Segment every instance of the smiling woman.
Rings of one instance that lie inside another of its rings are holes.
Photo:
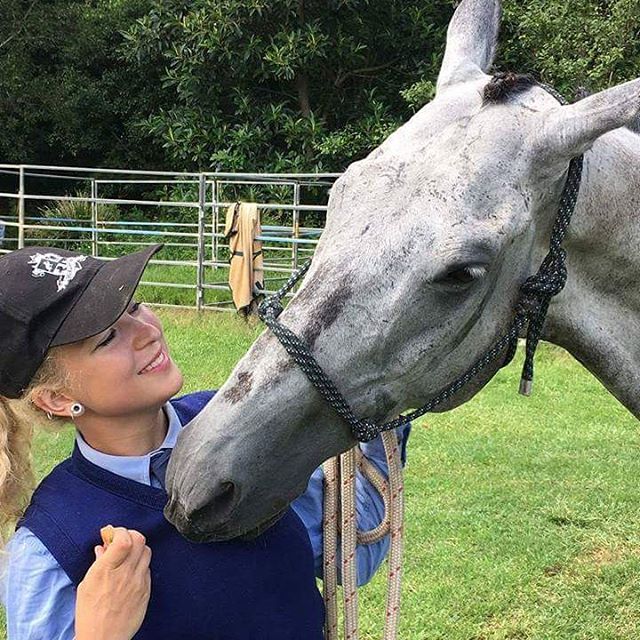
[[[146,265],[159,246],[107,262],[65,250],[31,247],[0,257],[0,526],[18,525],[8,545],[2,595],[7,613],[8,637],[29,640],[44,638],[61,639],[197,638],[321,639],[324,620],[323,603],[315,583],[322,566],[322,475],[319,469],[292,508],[283,509],[278,523],[254,539],[229,543],[196,544],[183,538],[162,514],[168,498],[164,486],[167,463],[181,431],[211,399],[213,392],[199,392],[176,398],[184,379],[171,358],[160,321],[149,308],[131,300]],[[30,493],[32,476],[29,458],[33,424],[46,417],[51,424],[73,422],[76,431],[74,452],[43,480],[24,509]],[[358,479],[358,523],[364,529],[372,529],[382,520],[383,502],[366,480]],[[384,557],[389,542],[385,540],[357,551],[358,582],[367,582]],[[386,471],[383,447],[378,440],[362,448],[369,459]],[[233,486],[216,501],[220,509],[232,509]],[[406,440],[408,427],[397,435]]]

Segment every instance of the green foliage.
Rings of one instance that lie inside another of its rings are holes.
[[[640,66],[640,0],[573,0],[569,3],[556,0],[531,0],[524,2],[509,0],[505,5],[500,66],[514,70],[529,71],[553,84],[570,99],[577,88],[583,86],[595,91],[638,77]]]
[[[446,28],[456,0],[272,0],[48,0],[0,0],[0,111],[3,125],[0,160],[19,162],[231,171],[343,170],[349,162],[364,156],[432,97],[444,49]],[[570,97],[579,85],[595,90],[634,78],[640,67],[640,0],[505,0],[497,68],[534,73]]]
[[[338,169],[371,150],[411,112],[399,93],[409,82],[417,82],[425,71],[423,61],[434,53],[442,38],[450,3],[442,1],[429,3],[373,0],[320,3],[301,0],[282,0],[275,2],[232,0],[198,0],[188,3],[166,0],[154,2],[151,11],[126,32],[125,54],[129,63],[135,60],[164,68],[163,86],[173,92],[173,100],[145,120],[144,127],[157,139],[161,139],[169,157],[179,166],[251,171]]]
[[[415,83],[406,89],[401,91],[401,95],[410,106],[416,110],[423,106],[435,97],[436,85],[432,80],[423,79]]]
[[[5,162],[19,162],[85,165],[92,166],[151,166],[162,162],[161,153],[154,153],[153,140],[134,124],[147,109],[152,109],[160,96],[158,74],[154,68],[124,66],[117,52],[122,37],[118,33],[148,9],[149,0],[97,0],[93,2],[70,0],[35,2],[31,0],[0,0],[0,106],[3,134],[0,138],[0,159]]]

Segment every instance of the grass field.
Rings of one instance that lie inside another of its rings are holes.
[[[406,473],[407,499],[405,570],[400,638],[404,640],[536,640],[637,639],[640,635],[640,493],[636,485],[640,474],[640,432],[637,422],[590,375],[561,350],[543,345],[538,356],[534,395],[528,400],[517,395],[520,359],[498,375],[477,398],[457,410],[418,422],[413,430]],[[186,375],[186,391],[219,386],[260,329],[248,326],[232,314],[161,311],[174,356]],[[361,639],[377,639],[383,614],[384,571],[360,592],[363,619]],[[35,454],[39,476],[68,454],[72,437],[68,432],[58,435],[42,434],[37,437]]]

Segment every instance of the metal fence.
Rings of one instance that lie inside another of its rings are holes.
[[[233,309],[228,282],[229,254],[224,232],[226,208],[238,201],[256,201],[262,216],[262,235],[266,290],[274,292],[302,261],[312,254],[324,227],[329,189],[339,174],[182,173],[31,165],[0,164],[0,253],[35,245],[78,250],[107,260],[155,243],[165,243],[165,248],[150,264],[141,283],[142,298],[155,304],[220,309]]]

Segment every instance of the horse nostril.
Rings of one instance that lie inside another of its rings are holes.
[[[236,491],[236,486],[233,482],[227,481],[221,483],[214,493],[211,502],[211,507],[214,514],[219,517],[223,517],[229,514],[234,507],[237,501],[237,497],[240,493]]]
[[[164,511],[165,515],[169,521],[173,523],[182,535],[195,542],[204,542],[212,540],[209,533],[217,528],[225,525],[240,499],[240,492],[237,485],[230,481],[221,481],[204,494],[199,495],[201,499],[200,506],[194,509],[185,508],[181,500],[174,496],[169,499]]]
[[[196,527],[207,529],[213,526],[219,525],[225,522],[237,504],[239,499],[240,493],[234,483],[230,481],[224,481],[217,484],[210,495],[206,504],[192,513],[189,519],[193,522]]]

